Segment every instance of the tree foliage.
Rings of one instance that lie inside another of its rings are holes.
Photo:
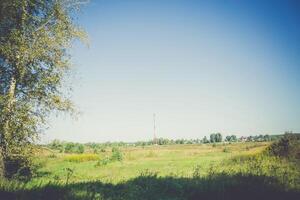
[[[213,133],[211,134],[210,135],[210,141],[211,143],[222,142],[222,137],[221,133]]]
[[[70,71],[70,56],[67,50],[71,47],[72,41],[76,38],[84,38],[84,32],[74,23],[73,14],[83,2],[75,0],[1,0],[0,5],[0,135],[2,172],[2,176],[6,176],[6,162],[11,155],[20,155],[27,151],[32,143],[38,138],[38,135],[47,121],[47,117],[51,111],[73,111],[72,103],[62,89],[65,75]]]
[[[225,141],[230,142],[236,142],[237,140],[237,139],[236,135],[230,135],[225,137]]]

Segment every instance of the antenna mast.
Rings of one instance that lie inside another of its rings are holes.
[[[156,145],[157,145],[156,131],[156,123],[155,118],[156,116],[154,112],[153,117],[153,126],[154,124],[153,129],[154,133],[153,137],[154,135],[153,140],[153,144]]]

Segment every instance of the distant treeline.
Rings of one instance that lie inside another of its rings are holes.
[[[235,135],[227,135],[224,139],[221,133],[211,133],[209,138],[205,136],[201,139],[176,139],[158,138],[154,140],[145,141],[129,142],[120,142],[90,143],[84,143],[86,144],[78,143],[68,142],[57,140],[57,139],[46,145],[50,149],[57,150],[60,152],[71,153],[82,153],[86,151],[86,150],[91,151],[95,153],[101,152],[105,152],[107,147],[114,147],[135,146],[139,146],[160,145],[164,145],[187,144],[201,144],[226,142],[230,143],[235,142],[260,142],[273,141],[281,137],[281,135],[260,135],[244,137],[245,136],[239,137]]]

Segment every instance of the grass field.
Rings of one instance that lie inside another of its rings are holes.
[[[273,199],[298,199],[299,195],[299,168],[295,165],[274,157],[265,156],[261,153],[271,143],[265,142],[249,142],[226,144],[222,143],[215,145],[210,144],[192,145],[170,145],[138,147],[121,147],[122,160],[108,160],[112,155],[112,149],[108,148],[103,152],[96,154],[87,153],[83,154],[66,154],[45,150],[39,152],[35,157],[35,162],[40,165],[37,176],[27,183],[11,182],[3,182],[1,186],[2,190],[1,195],[7,199],[198,199],[202,198],[217,199],[262,199],[274,195]],[[244,197],[245,193],[249,195]]]
[[[98,160],[103,159],[111,154],[111,149],[107,149],[106,152],[97,155],[89,154],[71,154],[55,154],[55,156],[43,155],[39,155],[38,160],[43,166],[38,172],[44,176],[33,180],[35,182],[57,180],[65,181],[68,172],[64,169],[68,168],[74,171],[69,181],[83,181],[100,180],[106,182],[116,183],[130,179],[138,176],[145,171],[150,171],[158,174],[159,176],[178,175],[185,177],[191,176],[195,167],[200,167],[204,174],[211,165],[211,164],[215,164],[223,160],[239,155],[252,154],[260,151],[266,147],[268,143],[237,143],[233,144],[227,144],[225,145],[219,144],[214,147],[210,144],[194,145],[146,146],[147,147],[124,147],[120,149],[123,155],[123,160],[119,162],[109,162],[108,164],[101,166],[96,166]],[[89,162],[90,157],[97,159],[91,160]],[[82,159],[81,163],[78,160]],[[71,161],[73,157],[74,162]]]

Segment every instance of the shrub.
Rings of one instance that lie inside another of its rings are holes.
[[[60,152],[64,151],[63,150],[63,142],[60,141],[56,139],[54,140],[49,144],[48,145],[49,148],[51,149],[58,150]]]
[[[123,156],[121,152],[118,148],[114,147],[112,150],[111,162],[112,161],[122,161],[123,160]]]
[[[267,152],[272,155],[282,157],[290,158],[299,160],[300,158],[300,134],[285,133],[283,137],[268,147]]]
[[[67,153],[83,153],[84,151],[84,145],[82,144],[75,143],[69,142],[71,143],[66,143],[65,146],[64,151]]]
[[[31,179],[34,174],[35,174],[37,167],[28,156],[22,155],[13,155],[6,158],[6,159],[4,163],[5,171],[5,177],[9,179],[15,179],[23,181],[27,181]]]
[[[77,146],[77,150],[76,148],[75,153],[84,153],[84,145],[80,144]]]
[[[111,160],[107,155],[105,158],[101,159],[97,162],[95,166],[104,166],[110,163],[111,161]]]
[[[106,152],[105,148],[101,148],[100,151],[101,152]]]
[[[103,166],[109,164],[111,162],[118,161],[122,161],[123,159],[123,155],[119,149],[115,147],[113,147],[112,150],[112,155],[110,157],[106,156],[105,158],[101,159],[97,162],[95,166]]]

